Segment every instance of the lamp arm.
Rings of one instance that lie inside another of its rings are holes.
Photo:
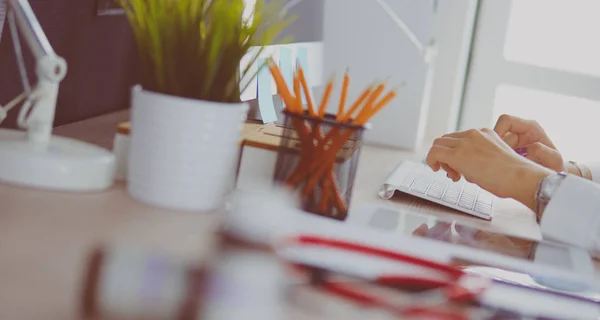
[[[45,144],[50,140],[55,111],[59,85],[66,74],[67,66],[66,61],[55,53],[27,0],[8,0],[9,11],[13,13],[19,30],[26,42],[36,61],[37,84],[34,91],[29,95],[19,114],[18,122],[19,126],[28,130],[28,137],[31,142]]]
[[[425,45],[419,41],[417,37],[408,26],[394,11],[385,0],[375,0],[383,10],[388,16],[402,31],[406,35],[422,56],[426,63],[431,63],[435,56],[436,52],[435,46],[432,41],[432,43]],[[292,8],[304,1],[305,0],[292,0],[284,6],[283,11],[287,11]]]
[[[9,5],[9,9],[13,11],[18,24],[19,30],[27,42],[30,49],[36,60],[46,56],[55,55],[54,51],[49,42],[30,5],[27,0],[8,0]]]
[[[394,11],[385,0],[375,0],[384,11],[389,17],[403,32],[409,39],[421,54],[425,55],[426,48],[418,39],[417,37],[408,26]]]

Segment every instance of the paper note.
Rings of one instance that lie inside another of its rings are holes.
[[[247,101],[252,100],[257,98],[257,80],[254,76],[258,70],[258,63],[256,62],[251,65],[245,77],[242,78],[240,82],[241,101]],[[240,73],[243,73],[250,63],[255,56],[258,51],[256,47],[251,47],[246,54],[240,62]]]
[[[257,81],[258,103],[261,116],[263,123],[269,123],[277,121],[277,115],[275,109],[271,87],[272,76],[267,66],[262,67],[258,74]],[[258,65],[264,65],[267,59],[259,59]]]
[[[282,73],[285,81],[288,87],[289,88],[293,88],[293,76],[294,70],[292,58],[292,50],[289,48],[281,47],[279,53],[279,66]],[[282,104],[282,108],[285,107],[285,104]]]
[[[308,61],[308,48],[305,46],[300,46],[297,50],[297,59],[304,72],[306,80],[308,84],[309,90],[310,93],[314,100],[314,95],[312,91],[312,86],[310,75],[310,71]],[[305,104],[307,103],[306,96],[302,94],[302,103]]]

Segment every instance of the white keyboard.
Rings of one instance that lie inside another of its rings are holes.
[[[476,185],[465,181],[464,178],[457,182],[454,182],[450,179],[446,177],[446,173],[442,170],[434,173],[427,165],[410,161],[404,161],[399,165],[388,179],[384,187],[389,195],[390,188],[416,196],[484,219],[491,220],[493,204],[495,196]]]

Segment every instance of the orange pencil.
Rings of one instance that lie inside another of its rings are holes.
[[[294,92],[296,97],[295,110],[300,113],[303,113],[302,96],[300,85],[300,81],[297,74],[295,74],[294,77],[293,82]]]
[[[354,122],[363,116],[363,115],[368,113],[372,108],[372,106],[375,101],[381,94],[385,88],[385,82],[382,82],[382,83],[378,85],[376,89],[370,94],[368,99],[363,108],[356,117]]]
[[[293,111],[295,107],[295,99],[290,92],[285,82],[282,74],[279,68],[275,62],[270,58],[268,65],[270,71],[277,86],[278,92],[279,92],[287,107],[291,111]]]
[[[349,71],[347,68],[346,70],[342,87],[342,93],[341,91],[340,101],[336,118],[337,121],[340,121],[343,116],[347,95],[348,88],[350,79],[349,75]]]
[[[351,118],[353,113],[361,106],[371,93],[372,89],[372,85],[371,87],[367,88],[357,99],[346,113],[346,114],[341,117],[340,121],[346,121]]]
[[[309,113],[311,117],[316,117],[316,114],[314,106],[310,92],[310,89],[306,80],[304,72],[299,62],[297,62],[297,73],[299,78],[306,97],[308,108]]]
[[[373,104],[385,89],[386,81],[385,81],[380,84],[377,87],[369,97],[369,98],[366,103],[365,108],[371,108]]]
[[[378,112],[382,109],[392,100],[396,97],[398,91],[397,89],[391,91],[372,107],[363,109],[363,110],[356,119],[355,124],[360,125],[364,124]]]
[[[319,118],[323,118],[325,113],[326,108],[332,92],[333,88],[334,77],[332,76],[329,81],[327,85],[323,96],[319,107],[319,112],[318,114]]]
[[[391,91],[375,105],[372,109],[373,110],[372,113],[374,114],[381,110],[384,107],[392,100],[397,96],[398,91],[397,89]]]

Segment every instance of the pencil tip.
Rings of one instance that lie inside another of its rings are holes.
[[[329,79],[329,82],[332,83],[335,81],[336,75],[334,74],[332,74]]]

